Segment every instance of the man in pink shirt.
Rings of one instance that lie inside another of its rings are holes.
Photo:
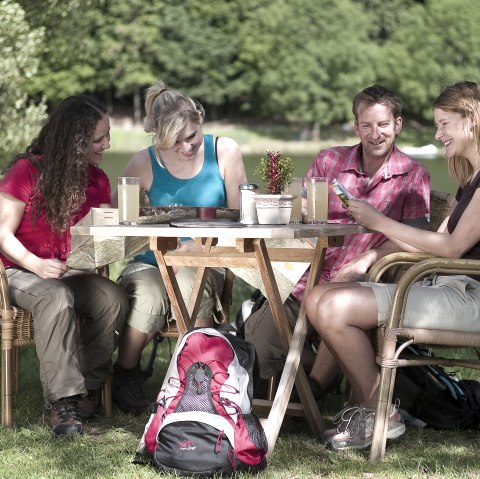
[[[354,129],[361,142],[354,146],[334,147],[320,151],[306,174],[306,178],[314,176],[327,177],[330,183],[336,179],[345,186],[355,198],[366,200],[383,213],[393,219],[412,225],[421,226],[427,224],[429,216],[430,176],[426,169],[399,150],[394,142],[402,127],[401,101],[393,92],[379,85],[374,85],[363,90],[355,96],[352,109],[355,118]],[[359,235],[346,236],[342,248],[328,248],[319,282],[360,281],[373,263],[385,255],[399,250],[379,232]],[[245,324],[245,338],[255,345],[259,359],[261,378],[269,378],[281,372],[287,354],[279,339],[267,301],[261,308],[250,316]],[[320,397],[339,369],[333,357],[315,358],[311,349],[306,348],[302,360],[309,373],[309,381],[315,397]],[[298,282],[284,304],[286,315],[293,329],[298,314],[306,283],[308,271]],[[329,195],[329,221],[341,223],[354,223],[353,219],[348,215],[340,199],[330,190]]]

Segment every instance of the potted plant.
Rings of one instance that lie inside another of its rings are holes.
[[[261,158],[255,172],[263,181],[268,194],[272,194],[276,195],[281,194],[292,181],[294,173],[294,166],[293,161],[290,157],[283,155],[278,152],[266,151],[266,158]]]
[[[256,167],[255,172],[262,180],[267,194],[259,194],[254,196],[256,205],[259,224],[288,224],[290,219],[291,212],[295,195],[290,195],[282,194],[291,182],[294,175],[294,167],[293,160],[289,157],[278,152],[266,151],[266,158],[262,157]]]

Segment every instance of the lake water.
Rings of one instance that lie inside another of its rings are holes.
[[[444,157],[440,157],[430,160],[418,159],[430,172],[432,189],[445,192],[455,193],[457,189],[455,182],[448,176],[446,161]],[[105,170],[109,177],[112,188],[115,188],[117,176],[121,176],[124,167],[132,155],[129,153],[118,153],[106,152],[101,166]],[[295,176],[303,176],[312,162],[315,155],[295,154],[290,155],[295,161]],[[250,182],[256,182],[261,184],[259,178],[254,175],[253,172],[259,159],[259,155],[245,155],[244,158],[248,177]]]

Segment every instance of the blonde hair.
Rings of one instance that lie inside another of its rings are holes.
[[[464,118],[470,118],[472,121],[472,129],[475,148],[480,156],[480,85],[474,82],[468,81],[462,81],[446,87],[433,103],[433,108],[438,108],[448,112],[458,113]],[[455,179],[461,187],[465,187],[471,179],[474,171],[472,166],[466,157],[459,156],[447,157],[449,174]]]
[[[145,100],[146,119],[145,124],[145,132],[154,132],[154,144],[157,150],[160,149],[165,150],[173,147],[179,134],[189,121],[195,124],[200,124],[204,121],[205,112],[201,104],[178,90],[168,89],[161,81],[147,89]]]

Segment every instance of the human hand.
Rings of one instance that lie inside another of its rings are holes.
[[[375,230],[379,230],[379,228],[383,215],[371,205],[367,202],[363,200],[353,199],[349,200],[349,205],[347,209],[348,213],[354,218],[357,223],[368,228]]]
[[[53,258],[51,259],[44,259],[38,258],[38,264],[34,265],[32,271],[40,277],[44,279],[51,278],[59,278],[63,276],[69,269],[65,263]]]
[[[183,241],[179,242],[177,247],[176,252],[198,252],[202,251],[202,246],[194,241],[192,240],[186,240],[188,241]],[[175,266],[174,265],[173,270],[175,274],[183,267],[181,266]]]
[[[202,251],[202,246],[194,241],[192,240],[186,240],[188,241],[183,241],[178,243],[177,252],[198,252]]]
[[[335,275],[329,282],[351,282],[360,281],[364,280],[366,274],[368,270],[375,260],[374,252],[373,254],[372,250],[358,256],[350,261],[344,265],[337,271]]]

